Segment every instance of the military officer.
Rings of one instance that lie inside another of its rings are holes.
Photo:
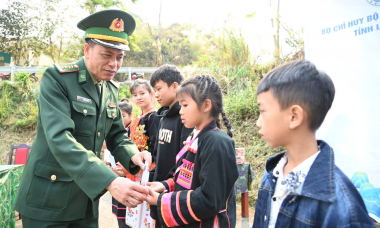
[[[85,31],[84,57],[72,65],[48,67],[42,78],[38,100],[39,111],[36,136],[21,179],[15,207],[22,214],[23,228],[66,227],[98,227],[98,206],[100,197],[107,189],[117,201],[122,202],[127,206],[134,207],[144,201],[148,193],[147,189],[125,178],[120,178],[99,159],[102,145],[105,139],[108,148],[119,162],[133,174],[137,173],[144,165],[145,160],[150,166],[151,160],[150,153],[146,152],[139,153],[136,147],[127,136],[121,113],[117,105],[118,101],[118,86],[112,80],[122,63],[124,51],[129,51],[127,37],[131,35],[135,28],[135,21],[132,16],[122,10],[105,10],[92,14],[78,23],[78,28]]]

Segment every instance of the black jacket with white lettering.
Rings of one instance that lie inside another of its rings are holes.
[[[168,174],[176,164],[176,157],[177,153],[181,150],[184,145],[183,143],[192,132],[193,128],[190,129],[185,127],[182,123],[181,118],[179,112],[181,108],[178,101],[174,103],[170,109],[168,106],[160,108],[157,112],[157,116],[161,117],[158,128],[158,133],[156,139],[156,144],[152,154],[153,158],[156,163],[156,167],[151,171],[150,176],[150,181],[162,181],[167,180],[169,175],[172,177],[173,173]],[[155,206],[151,206],[151,217],[156,218],[157,216],[157,210]],[[156,220],[156,227],[161,227],[160,222]]]
[[[190,134],[193,129],[186,128],[182,123],[179,112],[180,108],[179,101],[175,102],[169,110],[168,106],[160,108],[157,112],[158,117],[162,117],[159,123],[157,136],[156,140],[156,144],[152,153],[156,166],[154,170],[152,170],[151,177],[153,174],[153,179],[150,181],[162,181],[167,179],[168,175],[171,170],[176,164],[175,160],[177,153],[183,148],[183,143]]]

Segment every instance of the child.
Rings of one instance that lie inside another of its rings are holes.
[[[263,177],[257,200],[253,227],[279,227],[283,228],[290,227],[374,227],[361,197],[352,183],[334,163],[334,156],[333,149],[325,142],[321,140],[316,140],[315,133],[322,123],[333,102],[335,91],[333,83],[328,75],[317,70],[313,64],[304,60],[291,62],[279,67],[267,74],[258,86],[257,93],[258,104],[260,111],[260,116],[257,122],[259,133],[269,146],[275,148],[283,145],[287,151],[268,159],[266,166],[266,171]]]
[[[131,104],[129,102],[123,101],[118,103],[119,109],[120,109],[122,114],[123,120],[124,125],[128,133],[128,136],[130,136],[130,126],[132,118],[132,112],[133,108]]]
[[[149,189],[148,204],[157,205],[158,217],[163,227],[200,227],[204,228],[219,227],[235,227],[236,219],[236,203],[234,185],[238,177],[235,152],[230,123],[223,110],[223,97],[221,89],[214,78],[202,75],[186,80],[177,92],[181,108],[180,113],[182,121],[187,128],[194,128],[193,132],[187,139],[183,148],[176,157],[176,169],[174,177],[163,182],[148,182]],[[219,117],[220,113],[227,128],[228,135],[221,131]],[[164,191],[169,193],[157,194]]]
[[[129,128],[131,140],[136,144],[137,148],[141,151],[146,150],[152,153],[158,130],[159,117],[157,116],[156,111],[153,105],[154,94],[153,90],[148,81],[140,79],[135,80],[130,89],[132,95],[132,99],[135,104],[142,109],[142,114],[135,118],[130,125],[125,127]],[[113,210],[118,219],[119,227],[128,227],[126,224],[126,208],[122,203],[118,203],[113,205]],[[124,177],[125,176],[135,182],[140,183],[142,175],[142,170],[137,174],[135,176],[128,173],[126,169],[123,168]],[[124,114],[128,115],[127,112],[123,114],[123,110],[124,109],[120,108],[124,118]],[[154,168],[154,164],[152,164],[151,168]],[[129,103],[121,102],[127,104]],[[117,173],[119,176],[121,175]]]
[[[132,112],[133,108],[132,105],[127,102],[119,102],[118,104],[119,108],[121,111],[124,125],[127,131],[128,136],[130,136],[130,126],[132,118]],[[126,227],[125,223],[126,207],[126,206],[120,203],[112,197],[112,213],[117,217],[118,221],[119,227]],[[126,177],[126,173],[124,171],[122,166],[118,163],[116,168],[112,170],[118,175],[122,177]]]
[[[178,152],[183,147],[183,143],[192,131],[192,129],[186,128],[181,121],[181,118],[179,113],[180,107],[176,95],[179,85],[183,82],[183,77],[178,67],[171,65],[163,65],[151,75],[150,83],[155,90],[155,96],[158,103],[162,106],[157,113],[161,118],[160,123],[158,128],[159,130],[155,148],[152,155],[156,165],[155,169],[151,172],[150,181],[163,181],[169,176],[174,174],[168,174],[176,164],[176,156]],[[155,220],[157,217],[157,210],[153,205],[151,208],[151,215]],[[156,222],[156,227],[162,227],[158,219]]]

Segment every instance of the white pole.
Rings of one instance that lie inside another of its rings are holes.
[[[11,68],[11,81],[14,82],[14,77],[15,69],[15,65],[12,65]]]
[[[129,81],[131,81],[132,80],[131,75],[131,67],[128,68],[129,76]]]

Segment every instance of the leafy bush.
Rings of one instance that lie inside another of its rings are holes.
[[[7,85],[8,83],[4,82],[6,83],[1,84],[3,85],[1,90],[0,97],[0,124],[7,119],[8,119],[11,113],[11,102],[12,102],[11,98],[10,98],[13,92],[11,89],[8,88],[12,87]],[[9,91],[10,90],[12,91]]]
[[[15,74],[15,81],[18,82],[23,89],[28,87],[30,85],[29,76],[27,73],[23,72],[19,72]]]
[[[226,97],[225,95],[225,109],[227,114],[230,118],[239,120],[250,119],[255,119],[259,115],[259,111],[257,103],[256,90],[256,85],[248,85],[244,88],[236,91],[230,91]]]
[[[130,88],[128,84],[122,84],[124,85],[120,85],[119,96],[119,100],[121,100],[123,98],[132,98],[132,96],[130,92]]]
[[[32,128],[36,126],[38,113],[38,108],[37,104],[36,99],[39,93],[39,84],[30,81],[28,74],[24,72],[20,72],[15,75],[15,83],[3,82],[0,89],[0,126],[8,128],[9,126],[13,130],[17,128]]]

